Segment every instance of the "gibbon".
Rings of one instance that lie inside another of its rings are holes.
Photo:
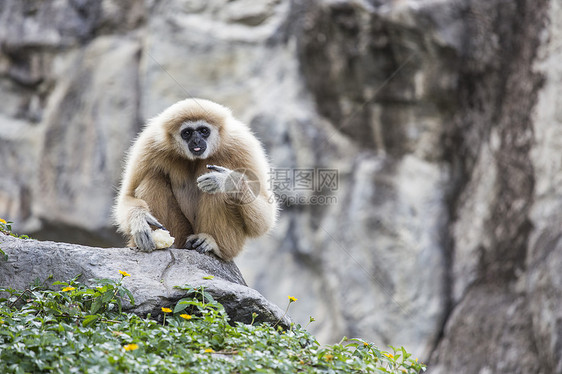
[[[276,220],[277,208],[275,199],[268,195],[266,181],[270,167],[262,145],[247,126],[233,117],[230,110],[214,102],[202,99],[185,99],[174,104],[149,121],[132,146],[127,157],[121,185],[114,209],[114,215],[119,231],[129,237],[129,245],[147,253],[156,249],[152,229],[167,229],[174,240],[174,247],[192,249],[202,253],[213,252],[227,262],[240,253],[247,237],[261,236],[270,230]]]

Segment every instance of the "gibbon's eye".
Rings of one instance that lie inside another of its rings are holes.
[[[200,127],[198,130],[198,131],[202,136],[206,138],[207,137],[210,135],[210,131],[209,128],[205,127]]]
[[[181,136],[184,140],[188,140],[191,136],[193,131],[192,129],[186,129],[181,132]]]

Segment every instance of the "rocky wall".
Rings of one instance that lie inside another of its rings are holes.
[[[289,294],[300,299],[290,307],[293,320],[305,325],[314,316],[310,330],[325,342],[339,341],[342,336],[361,336],[380,345],[403,345],[428,362],[432,373],[562,373],[560,311],[562,279],[557,275],[562,256],[559,246],[562,165],[559,148],[561,62],[560,6],[557,1],[355,0],[179,1],[19,1],[0,2],[0,159],[3,165],[0,181],[0,216],[16,222],[16,229],[39,238],[106,246],[123,245],[110,222],[110,209],[122,166],[123,155],[144,121],[184,97],[206,97],[231,107],[235,115],[250,124],[267,149],[277,174],[326,169],[337,175],[337,187],[276,189],[278,194],[301,201],[284,205],[277,228],[267,237],[251,242],[237,262],[248,283],[281,307]]]

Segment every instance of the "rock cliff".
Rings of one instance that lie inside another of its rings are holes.
[[[249,244],[244,254],[236,260],[248,283],[280,306],[290,294],[300,299],[292,308],[293,319],[305,324],[312,315],[317,321],[310,329],[323,341],[336,341],[343,335],[364,337],[380,344],[404,345],[428,361],[434,373],[562,373],[560,243],[562,159],[560,155],[562,64],[562,8],[557,0],[415,0],[169,1],[140,0],[87,2],[73,0],[39,1],[6,0],[0,3],[0,155],[3,165],[0,181],[0,217],[17,222],[16,229],[41,239],[52,239],[104,246],[123,245],[110,223],[109,214],[126,149],[144,121],[185,96],[206,97],[231,107],[236,116],[248,122],[265,145],[276,168],[273,182],[286,177],[290,188],[275,187],[286,203],[274,233]],[[321,188],[296,183],[304,172],[319,179],[323,169],[338,182]]]

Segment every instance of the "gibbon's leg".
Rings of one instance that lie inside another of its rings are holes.
[[[246,236],[238,211],[236,206],[226,200],[222,194],[201,194],[197,209],[197,217],[195,229],[196,235],[189,236],[187,248],[198,250],[202,252],[209,251],[214,252],[217,256],[226,261],[232,260],[243,248]],[[203,242],[197,243],[200,238],[204,238]]]
[[[184,246],[187,237],[193,233],[192,225],[183,214],[174,195],[170,184],[166,177],[162,175],[160,176],[153,176],[142,181],[135,191],[135,196],[144,201],[148,206],[150,213],[146,212],[148,218],[152,216],[166,228],[175,239],[174,246],[179,248]],[[152,241],[152,235],[150,227],[145,226],[138,235],[146,237],[148,234]],[[153,243],[152,249],[156,248]]]

